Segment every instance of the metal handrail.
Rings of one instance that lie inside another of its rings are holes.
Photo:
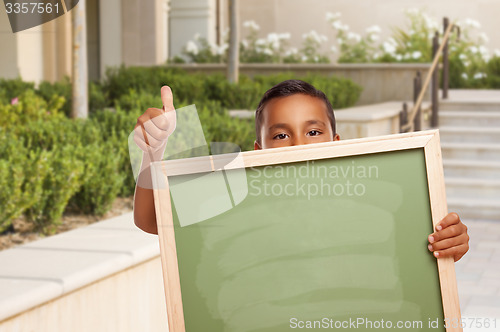
[[[456,27],[454,24],[449,24],[446,29],[443,38],[443,40],[437,52],[435,53],[431,68],[427,75],[423,85],[421,89],[417,99],[411,111],[408,115],[408,119],[406,124],[402,125],[401,128],[404,131],[414,131],[414,122],[415,118],[423,100],[426,91],[431,80],[433,74],[437,67],[441,53],[447,44],[450,35],[453,28]]]

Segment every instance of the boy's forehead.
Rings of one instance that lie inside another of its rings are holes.
[[[295,94],[295,95],[283,97],[275,98],[269,101],[263,109],[263,125],[268,126],[275,122],[298,122],[314,120],[323,121],[328,121],[326,102],[319,98],[301,94]]]

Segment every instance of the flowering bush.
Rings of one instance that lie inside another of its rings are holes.
[[[240,62],[245,63],[326,63],[330,62],[328,55],[319,53],[322,44],[327,41],[327,37],[319,34],[313,30],[308,33],[303,34],[303,42],[300,50],[289,46],[290,33],[269,33],[266,38],[258,38],[258,32],[261,28],[255,21],[245,21],[242,26],[247,30],[246,38],[242,39],[239,46],[240,56]],[[219,46],[209,42],[198,34],[194,36],[194,41],[188,41],[182,52],[189,62],[200,63],[222,63],[227,61],[228,39],[228,31],[226,30],[224,37],[225,42]],[[171,61],[175,63],[181,63],[186,62],[183,57],[176,56]]]
[[[395,28],[392,35],[386,40],[376,45],[381,30],[377,25],[366,29],[365,37],[349,31],[349,27],[340,21],[340,13],[327,13],[326,18],[330,23],[336,34],[336,38],[340,51],[338,62],[345,63],[354,62],[358,63],[375,62],[423,62],[427,63],[432,61],[432,40],[436,31],[441,30],[438,22],[420,10],[410,9],[405,12],[410,24],[405,28]],[[484,45],[488,40],[487,34],[476,31],[480,28],[479,22],[471,19],[455,22],[461,31],[461,36],[458,40],[455,35],[451,35],[449,43],[450,75],[450,88],[477,88],[490,86],[488,75],[488,62],[490,58],[489,52]],[[500,51],[496,50],[495,53],[500,55]],[[440,40],[442,40],[442,33],[440,32]],[[478,35],[474,39],[472,35]]]

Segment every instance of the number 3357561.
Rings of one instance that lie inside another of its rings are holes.
[[[59,13],[59,4],[57,3],[54,4],[50,3],[33,2],[25,3],[9,3],[5,3],[7,15],[12,13],[17,14],[36,14],[34,13],[42,14],[46,13],[48,14],[55,13]]]

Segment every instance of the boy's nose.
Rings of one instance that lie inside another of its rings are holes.
[[[301,145],[307,144],[306,141],[305,137],[301,137],[300,135],[298,136],[294,136],[292,140],[292,146]]]

